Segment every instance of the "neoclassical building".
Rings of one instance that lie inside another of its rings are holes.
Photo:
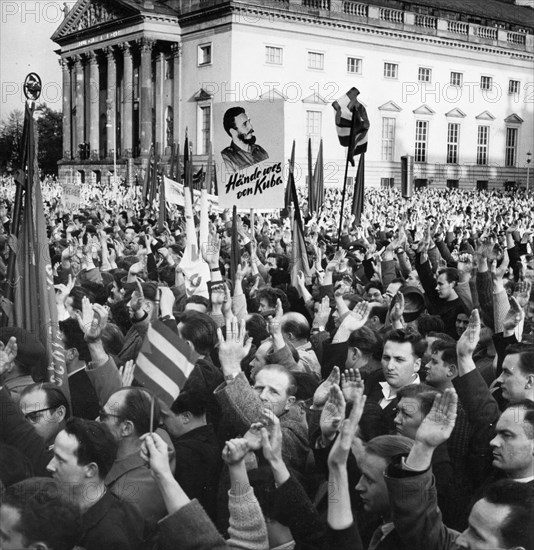
[[[527,184],[527,152],[534,152],[534,9],[508,0],[404,0],[105,0],[78,0],[54,34],[63,71],[64,154],[60,164],[60,177],[98,180],[108,178],[116,166],[121,177],[141,175],[152,145],[168,163],[172,144],[182,142],[187,128],[197,166],[206,162],[209,144],[214,138],[216,104],[283,101],[283,123],[262,130],[264,139],[281,141],[287,158],[294,138],[297,144],[297,181],[303,184],[307,173],[307,143],[311,138],[314,155],[323,139],[326,185],[342,184],[345,158],[336,136],[332,102],[353,86],[357,86],[371,122],[365,177],[369,185],[400,185],[400,156],[413,156],[415,184],[471,188],[499,187],[508,182]]]

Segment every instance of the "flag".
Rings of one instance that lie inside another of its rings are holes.
[[[155,153],[153,157],[153,165],[151,175],[149,190],[149,197],[148,202],[151,208],[154,207],[154,202],[156,198],[157,190],[157,184],[159,164],[159,144],[156,145]]]
[[[293,176],[294,171],[295,155],[295,140],[293,141],[291,157],[289,167],[289,171],[288,182],[286,188],[284,203],[284,206],[287,211],[291,203],[292,197],[291,192],[291,179]]]
[[[60,334],[53,276],[41,188],[37,160],[36,130],[33,118],[34,108],[26,105],[23,138],[25,150],[23,154],[24,162],[23,166],[26,170],[23,225],[21,234],[18,240],[17,263],[18,276],[15,291],[15,316],[16,326],[23,328],[38,338],[45,348],[47,355],[47,369],[46,378],[61,387],[66,396],[70,401],[70,395],[63,347]]]
[[[305,242],[301,216],[298,202],[298,198],[294,179],[293,172],[289,173],[289,183],[293,205],[292,245],[291,254],[291,284],[296,287],[297,285],[297,276],[299,271],[302,271],[307,281],[311,279],[311,272]]]
[[[145,175],[143,183],[142,194],[142,199],[143,203],[146,202],[149,192],[149,188],[151,180],[151,174],[153,154],[153,147],[151,147],[148,158],[147,163]]]
[[[240,248],[239,238],[237,228],[238,219],[237,212],[237,207],[235,204],[233,207],[232,219],[231,236],[230,263],[231,273],[232,279],[235,284],[235,275],[237,271],[237,268],[241,261]]]
[[[159,206],[158,227],[158,231],[163,232],[164,230],[164,226],[166,219],[165,185],[164,174],[162,174],[159,189]]]
[[[136,366],[134,376],[137,382],[151,391],[166,404],[170,407],[179,394],[189,376],[194,368],[196,359],[195,354],[186,341],[181,338],[161,320],[155,320],[149,327],[136,361]]]
[[[324,174],[323,151],[323,143],[321,139],[320,143],[318,155],[313,175],[312,185],[313,191],[313,196],[314,200],[310,209],[310,214],[311,214],[320,210],[324,201]]]
[[[312,155],[312,146],[311,137],[308,140],[308,211],[310,216],[314,210],[315,204],[315,200],[313,182]]]
[[[358,102],[357,97],[360,93],[354,86],[343,96],[333,103],[336,114],[335,118],[338,137],[341,145],[348,148],[347,157],[353,166],[355,165],[353,156],[366,152],[367,148],[368,132],[370,126],[365,107]]]
[[[212,175],[213,171],[212,144],[210,140],[208,147],[208,158],[206,170],[206,174],[204,180],[204,186],[206,189],[208,194],[212,194]]]
[[[360,226],[361,220],[361,216],[363,211],[364,195],[364,188],[365,154],[361,154],[359,158],[359,162],[357,172],[354,188],[352,211],[355,217],[355,224]]]

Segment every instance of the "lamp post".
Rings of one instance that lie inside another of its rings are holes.
[[[115,121],[112,122],[112,101],[108,99],[106,102],[107,104],[107,121],[106,128],[112,128],[113,130],[112,135],[113,133],[113,189],[116,190],[117,180],[117,165],[116,142],[116,134]]]
[[[527,193],[529,190],[529,173],[531,160],[532,154],[530,151],[526,153],[527,159],[527,178],[526,187]]]

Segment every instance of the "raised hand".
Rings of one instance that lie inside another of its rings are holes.
[[[169,462],[168,447],[164,440],[155,432],[147,433],[141,436],[142,446],[141,444],[140,452],[141,458],[148,463],[153,474],[158,478],[162,478],[168,476],[172,476],[172,473]]]
[[[525,312],[521,307],[517,299],[513,295],[510,299],[510,308],[505,317],[503,324],[505,331],[514,331],[519,325],[525,316]]]
[[[347,404],[354,402],[358,394],[363,391],[364,385],[360,373],[359,369],[346,369],[341,375],[341,386],[344,398]]]
[[[481,328],[480,317],[478,310],[474,309],[470,316],[468,327],[462,334],[457,343],[457,353],[459,357],[471,357],[479,341]]]
[[[317,388],[314,394],[313,399],[313,405],[316,409],[321,408],[325,405],[329,395],[331,387],[335,384],[339,384],[340,380],[340,372],[339,367],[335,366],[334,365],[333,369],[327,379],[322,382]]]
[[[246,438],[236,438],[230,440],[226,442],[225,446],[222,452],[222,457],[225,463],[229,466],[233,466],[241,463],[244,459],[249,450],[249,447]]]
[[[262,418],[269,427],[269,429],[265,426],[261,428],[261,432],[263,452],[265,458],[270,464],[283,462],[282,459],[282,443],[283,437],[279,419],[275,416],[273,412],[267,409],[264,409]]]
[[[128,360],[124,366],[119,368],[119,373],[121,377],[122,387],[127,387],[131,386],[134,378],[135,364],[133,360]]]
[[[0,376],[11,369],[13,365],[14,360],[16,359],[18,350],[16,338],[13,336],[8,340],[7,345],[0,341]]]
[[[212,268],[218,267],[219,265],[220,241],[217,232],[213,231],[208,237],[208,242],[201,245],[202,257],[208,264]]]
[[[282,333],[281,323],[283,314],[283,310],[280,298],[278,298],[276,302],[275,309],[275,315],[269,317],[268,322],[268,329],[271,335],[274,337]]]
[[[405,301],[404,296],[402,292],[397,292],[397,294],[393,297],[393,301],[392,306],[390,312],[390,320],[393,322],[400,322],[404,313],[405,305]]]
[[[330,300],[328,296],[324,296],[319,304],[319,306],[314,318],[313,325],[315,328],[320,326],[324,327],[327,323],[330,317],[331,312],[330,305]]]
[[[240,322],[234,316],[231,320],[227,320],[226,325],[226,338],[224,338],[221,329],[217,331],[219,342],[219,358],[224,375],[229,375],[241,373],[241,368],[240,364],[242,359],[247,356],[250,350],[252,343],[251,339],[247,338],[245,319]]]
[[[76,317],[81,330],[85,334],[87,330],[90,326],[94,316],[93,306],[88,298],[85,295],[82,299],[82,314],[76,312]]]
[[[321,413],[320,424],[321,431],[324,441],[331,441],[335,436],[345,416],[346,403],[342,392],[340,388],[336,383],[330,389],[329,395],[326,403]]]
[[[517,300],[518,304],[523,308],[525,308],[529,301],[532,285],[531,280],[526,279],[518,282],[514,292],[514,296]]]
[[[415,441],[427,447],[435,448],[447,441],[451,434],[455,424],[457,413],[458,397],[454,389],[448,388],[443,393],[436,396],[431,410],[423,420],[416,433],[415,437]]]

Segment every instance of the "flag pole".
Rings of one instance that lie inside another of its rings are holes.
[[[349,146],[347,148],[347,155],[345,169],[343,189],[340,216],[338,232],[338,236],[337,251],[340,247],[340,243],[342,227],[344,207],[346,191],[348,175],[348,169],[352,151],[351,150],[352,144],[353,146],[355,123],[354,125],[355,110],[352,110],[352,120],[350,132]]]

